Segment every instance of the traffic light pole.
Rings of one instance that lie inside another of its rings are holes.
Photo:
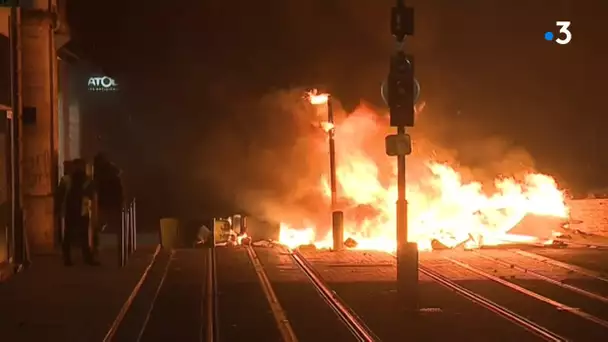
[[[406,155],[411,154],[411,143],[410,138],[406,133],[406,127],[414,126],[414,104],[417,96],[414,89],[413,64],[406,56],[404,50],[405,36],[413,34],[413,12],[412,8],[406,8],[403,0],[397,0],[396,6],[391,11],[391,30],[397,41],[397,50],[391,61],[388,83],[388,103],[390,108],[391,126],[397,127],[397,134],[387,137],[387,153],[392,156],[397,156],[398,168],[398,198],[396,204],[397,221],[396,234],[397,246],[396,250],[397,262],[397,289],[403,309],[408,312],[418,312],[418,247],[416,243],[408,241],[408,205],[406,197]]]
[[[402,302],[403,308],[408,311],[417,311],[418,307],[418,248],[417,243],[408,241],[408,203],[406,197],[406,155],[397,155],[398,169],[398,197],[396,205],[397,219],[397,230],[396,234],[397,244],[397,287],[399,296]],[[398,129],[398,134],[406,134],[406,127],[401,125]]]
[[[328,94],[327,103],[328,121],[331,126],[328,132],[329,138],[330,175],[331,201],[332,228],[333,244],[333,251],[341,251],[344,247],[343,216],[343,212],[337,210],[337,185],[336,164],[335,141],[335,131],[332,97]]]

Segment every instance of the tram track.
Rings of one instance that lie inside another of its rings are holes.
[[[366,257],[368,265],[353,256],[357,252],[339,254],[293,250],[280,246],[269,248],[248,245],[234,248],[210,248],[203,251],[165,251],[156,255],[102,341],[159,341],[172,334],[188,331],[181,339],[218,342],[223,340],[240,341],[257,329],[266,332],[257,338],[292,342],[327,339],[333,340],[380,341],[379,332],[384,340],[392,340],[388,329],[379,324],[376,315],[398,315],[376,312],[365,297],[375,293],[382,294],[386,285],[371,284],[362,292],[361,282],[376,266],[388,271],[390,263],[380,257]],[[519,340],[584,341],[601,339],[608,331],[608,280],[602,273],[521,250],[480,250],[471,252],[446,251],[421,255],[419,270],[422,284],[426,284],[426,302],[448,310],[433,319],[424,318],[416,324],[427,324],[416,333],[428,339],[429,331],[456,318],[449,313],[457,310],[480,322],[488,322],[497,332],[484,331],[484,338],[512,333],[522,335]],[[428,290],[431,283],[444,290]],[[235,321],[242,335],[234,334]],[[224,259],[217,266],[219,251]],[[344,277],[346,283],[342,283],[335,277]],[[276,338],[268,332],[277,330]],[[360,274],[358,281],[351,274]],[[464,329],[457,336],[464,336]]]
[[[447,275],[442,270],[432,266],[427,261],[426,265],[421,261],[419,265],[419,271],[420,275],[428,277],[433,281],[476,304],[486,309],[500,317],[520,327],[543,340],[556,342],[561,341],[569,341],[564,337],[548,328],[529,319],[525,316],[513,311],[507,307],[499,304],[486,296],[483,295],[462,285],[451,277]]]
[[[527,322],[511,319],[510,314],[504,315],[491,306],[483,305],[489,309],[527,329],[533,331],[538,335],[538,331],[527,326],[530,322],[552,333],[554,338],[560,337],[564,340],[586,340],[588,338],[580,335],[599,337],[608,332],[608,310],[605,305],[608,299],[603,293],[571,284],[564,278],[560,278],[554,269],[546,266],[558,267],[559,262],[555,263],[539,257],[545,261],[527,259],[515,252],[485,250],[463,253],[449,251],[429,260],[421,261],[421,272],[430,269],[477,295],[481,296],[509,311],[521,317],[526,317]],[[561,269],[570,273],[574,269],[595,277],[588,276],[588,278],[597,280],[598,275],[592,271],[561,263]],[[456,272],[452,266],[446,265],[446,262],[459,268]],[[506,256],[515,255],[515,260]],[[532,265],[530,260],[537,263]],[[562,277],[567,274],[562,272]]]
[[[464,338],[471,341],[484,341],[497,337],[523,341],[568,341],[564,337],[475,293],[464,288],[439,273],[424,267],[420,269],[422,283],[419,314],[412,315],[415,311],[407,310],[401,306],[395,288],[394,278],[395,264],[391,262],[391,257],[378,253],[367,253],[363,251],[345,251],[341,253],[307,250],[303,254],[311,259],[306,259],[312,269],[329,281],[333,295],[340,294],[343,300],[347,302],[383,340],[392,341],[410,340],[415,341],[435,341]],[[513,323],[520,325],[523,329],[518,329]]]
[[[491,252],[487,251],[481,252],[475,250],[475,254],[482,258],[503,266],[509,268],[516,270],[553,285],[569,290],[575,293],[604,303],[608,303],[608,297],[604,295],[597,293],[592,290],[588,290],[579,286],[575,286],[568,283],[566,279],[570,276],[569,273],[560,277],[558,272],[556,277],[555,267],[549,267],[552,265],[533,260],[529,260],[516,256],[516,258],[504,258],[493,256]],[[597,280],[602,277],[590,277],[585,274],[581,274],[583,278],[588,278],[588,280]],[[564,270],[571,270],[570,266]],[[502,251],[501,256],[507,253]],[[608,291],[608,287],[605,289]]]
[[[465,287],[458,284],[454,281],[431,268],[420,265],[419,272],[445,287],[481,306],[517,325],[546,341],[567,341],[567,339],[552,331],[532,321],[527,318],[516,313],[505,307],[500,305],[485,297],[470,290]]]
[[[298,271],[302,273],[308,282],[314,289],[317,295],[334,314],[337,319],[350,334],[352,340],[361,341],[381,341],[354,311],[327,285],[323,279],[314,268],[298,250],[292,250],[281,247],[274,247],[283,249],[282,253],[288,255]],[[292,342],[301,340],[291,326],[290,315],[291,310],[285,310],[279,301],[279,299],[273,288],[273,284],[266,273],[265,266],[258,256],[255,248],[247,245],[246,249],[251,262],[255,269],[261,286],[266,296],[269,305],[273,313],[274,319],[284,341]],[[330,329],[327,322],[320,322],[324,329]],[[300,310],[305,310],[305,308],[300,308]]]
[[[554,266],[559,267],[563,269],[586,276],[608,284],[608,276],[604,273],[593,270],[576,265],[564,262],[547,257],[537,254],[522,250],[516,249],[510,251],[512,252],[525,257],[536,260],[543,263]]]
[[[185,341],[217,341],[214,315],[209,315],[208,310],[209,304],[214,305],[214,300],[208,300],[207,293],[216,293],[213,285],[214,273],[212,249],[202,250],[157,250],[157,255],[143,274],[139,282],[123,306],[104,338],[103,342],[122,341],[132,341],[141,342],[166,340],[170,337]],[[208,287],[210,279],[212,288]]]

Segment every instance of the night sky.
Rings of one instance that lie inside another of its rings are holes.
[[[389,13],[393,0],[295,0],[235,1],[221,0],[137,1],[133,0],[71,1],[68,12],[73,37],[84,53],[84,57],[121,81],[125,110],[130,113],[137,128],[124,137],[125,142],[138,150],[132,169],[145,175],[145,180],[170,184],[166,197],[172,198],[183,207],[196,208],[207,213],[222,209],[232,201],[230,191],[216,188],[212,170],[236,166],[239,157],[251,152],[247,144],[280,145],[281,139],[265,133],[271,129],[259,99],[274,91],[323,84],[349,108],[364,100],[381,106],[379,85],[387,73],[393,39],[389,31]],[[416,73],[429,114],[424,120],[439,127],[438,140],[458,150],[469,133],[500,137],[507,144],[523,147],[532,155],[539,170],[556,176],[562,184],[576,191],[608,186],[608,140],[604,136],[607,119],[605,85],[608,78],[608,48],[606,43],[608,0],[522,0],[500,1],[474,0],[419,0],[406,2],[415,8],[416,32],[407,48],[415,57]],[[544,32],[554,30],[557,20],[570,20],[574,39],[565,47],[543,39]],[[218,132],[227,132],[224,139],[218,139]]]

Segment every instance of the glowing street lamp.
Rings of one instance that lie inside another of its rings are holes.
[[[342,250],[344,241],[343,234],[343,213],[337,210],[337,186],[336,171],[335,148],[335,130],[333,110],[333,106],[330,93],[321,93],[316,89],[314,89],[307,93],[307,98],[312,105],[317,106],[325,106],[327,110],[327,122],[324,126],[322,123],[322,128],[328,132],[329,138],[330,177],[331,199],[332,222],[333,244],[333,250]]]

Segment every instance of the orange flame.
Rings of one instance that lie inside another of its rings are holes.
[[[329,98],[329,94],[325,93],[321,93],[316,89],[310,90],[312,91],[307,92],[306,97],[309,101],[311,104],[316,105],[326,104],[328,102]]]
[[[321,122],[320,123],[320,127],[326,132],[328,132],[332,130],[335,126],[333,123],[325,121]]]
[[[481,182],[466,182],[454,167],[431,160],[422,161],[416,159],[416,166],[409,162],[407,191],[408,207],[409,241],[417,242],[420,250],[430,250],[434,240],[448,247],[463,246],[471,248],[508,242],[534,242],[538,240],[537,236],[509,232],[527,216],[534,215],[551,219],[568,217],[569,212],[564,200],[564,195],[552,177],[541,174],[530,173],[522,179],[500,178],[494,181],[494,193],[488,195]],[[395,203],[397,198],[396,183],[396,164],[394,159],[374,152],[383,141],[375,136],[370,148],[369,131],[379,132],[377,116],[367,108],[361,107],[340,123],[336,133],[337,149],[336,153],[337,163],[336,171],[341,208],[344,212],[344,237],[357,240],[359,249],[393,251],[396,247],[395,235],[396,219]],[[311,217],[299,221],[312,222],[307,226],[292,226],[286,218],[281,226],[280,241],[291,248],[312,243],[321,248],[331,246],[331,232],[326,236],[318,236],[318,230],[329,231],[327,224]],[[330,195],[328,177],[324,174],[319,181],[319,190],[325,194],[328,203]],[[317,94],[309,95],[312,103],[317,103]],[[319,211],[325,210],[321,204]]]

